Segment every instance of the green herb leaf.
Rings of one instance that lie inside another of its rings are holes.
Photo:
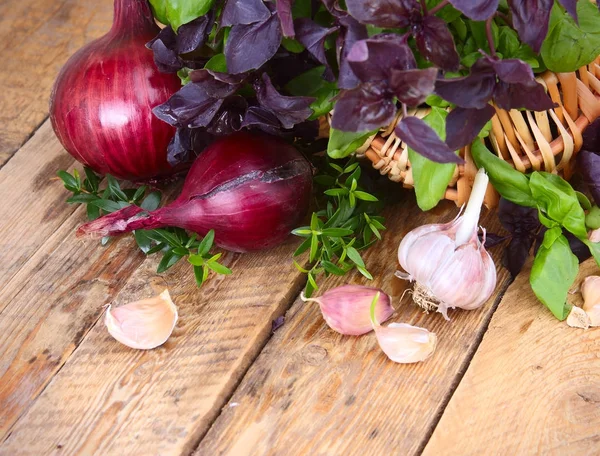
[[[377,132],[361,132],[357,133],[349,132],[345,132],[331,128],[330,131],[327,152],[330,157],[336,159],[344,158],[354,152],[366,142],[366,140]]]
[[[342,276],[345,275],[346,271],[338,266],[329,261],[327,261],[323,260],[321,263],[323,267],[326,271],[330,273],[338,276]]]
[[[232,273],[231,269],[230,269],[223,265],[219,263],[215,262],[207,262],[207,266],[213,271],[219,274],[224,275],[231,275]]]
[[[223,53],[219,53],[210,58],[205,65],[205,68],[216,72],[227,73],[227,67],[225,55]]]
[[[202,240],[199,245],[198,248],[198,255],[202,256],[208,254],[209,251],[212,247],[214,242],[215,234],[214,230],[210,230]]]
[[[159,21],[171,25],[174,31],[177,31],[180,26],[188,23],[206,14],[212,7],[214,0],[151,0],[150,2],[153,8],[155,14]]]
[[[94,201],[98,199],[100,199],[95,195],[83,193],[81,193],[74,195],[74,196],[67,199],[67,203],[81,203],[86,204]]]
[[[310,256],[310,261],[311,263],[315,261],[317,257],[319,250],[318,246],[319,247],[318,237],[314,232],[311,239]]]
[[[147,211],[151,211],[155,210],[159,207],[161,199],[161,192],[155,191],[149,194],[143,201],[140,206],[143,209]]]
[[[544,237],[544,242],[537,252],[530,276],[530,284],[538,299],[547,306],[557,319],[563,320],[568,316],[569,308],[566,302],[568,293],[574,282],[578,272],[578,259],[571,251],[568,241],[560,232],[560,228],[556,227],[547,231]]]
[[[545,213],[548,217],[564,226],[569,231],[582,240],[587,238],[587,231],[585,227],[585,214],[579,203],[577,196],[570,184],[557,175],[544,172],[532,172],[529,183],[532,195],[535,199],[538,205]]]
[[[79,192],[80,188],[77,180],[74,176],[63,170],[59,170],[57,173],[58,177],[62,180],[64,185],[67,190],[74,192]]]
[[[170,251],[167,251],[164,255],[157,269],[157,273],[162,273],[166,271],[176,264],[182,257],[177,255]]]
[[[443,197],[457,165],[452,163],[442,164],[434,162],[426,158],[409,148],[408,152],[413,174],[415,191],[418,205],[422,210],[426,211],[431,209],[436,206]],[[422,120],[428,125],[439,135],[443,141],[445,138],[445,121],[447,114],[445,110],[436,107],[432,107],[432,111]]]
[[[92,193],[95,193],[99,191],[100,178],[94,171],[87,167],[84,167],[84,172],[86,176],[86,180],[84,182],[85,187],[86,185],[86,190]]]
[[[322,234],[323,236],[334,237],[341,237],[353,235],[354,231],[350,229],[338,228],[326,228],[322,230]]]
[[[110,175],[106,175],[108,188],[107,188],[112,196],[113,196],[119,201],[128,201],[127,195],[122,191],[119,183],[114,177]]]
[[[575,193],[580,204],[583,209],[588,211],[592,209],[592,205],[590,201],[586,195],[578,191],[575,192]]]
[[[143,253],[146,254],[152,249],[152,239],[148,236],[148,232],[144,230],[135,230],[134,233],[134,237],[138,246]]]
[[[300,255],[305,252],[309,249],[311,245],[312,239],[311,237],[307,237],[300,245],[296,250],[293,255],[295,257]]]
[[[204,281],[204,268],[201,266],[195,266],[193,267],[196,283],[198,287],[201,287]]]
[[[97,199],[88,203],[93,205],[109,213],[115,212],[119,210],[128,205],[129,204],[122,205],[117,202],[111,200],[105,199]]]
[[[509,164],[492,153],[487,148],[481,141],[477,140],[472,144],[471,153],[473,158],[478,168],[484,167],[494,188],[506,199],[518,205],[529,207],[537,207],[536,201],[533,197],[529,185],[529,180],[525,175],[516,170]]]
[[[348,258],[352,261],[359,267],[365,268],[365,264],[359,252],[353,247],[348,247],[346,250]]]
[[[543,43],[541,50],[541,56],[547,68],[555,72],[572,72],[593,61],[600,53],[600,29],[598,25],[600,21],[600,14],[596,6],[589,1],[578,1],[577,10],[579,21],[579,27],[568,13],[555,4],[551,13],[549,31]]]

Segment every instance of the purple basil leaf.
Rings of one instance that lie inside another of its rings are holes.
[[[386,28],[405,28],[417,18],[421,16],[421,7],[418,0],[346,0],[346,5],[350,14],[361,23],[370,24]]]
[[[497,234],[493,233],[485,232],[485,245],[486,249],[488,249],[499,245],[511,236],[501,236]],[[478,235],[480,242],[483,242],[483,233],[479,232]]]
[[[472,143],[485,125],[495,114],[495,109],[489,104],[482,109],[470,109],[457,107],[450,111],[446,119],[446,143],[452,150],[457,150],[467,145]]]
[[[241,84],[237,83],[232,84],[218,80],[210,70],[202,69],[190,72],[190,80],[195,83],[201,86],[208,95],[212,97],[221,99],[229,96],[236,92],[240,88]]]
[[[497,9],[499,1],[497,0],[450,0],[450,3],[457,9],[471,19],[477,21],[483,21],[494,15]]]
[[[513,238],[504,252],[503,263],[504,267],[508,270],[514,279],[522,269],[527,259],[530,256],[531,248],[536,237],[531,236],[519,236]]]
[[[310,105],[315,99],[311,97],[289,96],[281,95],[274,87],[268,75],[264,73],[260,82],[256,83],[256,94],[258,101],[262,107],[272,112],[286,129],[292,128],[296,124],[300,123],[306,120],[311,116],[312,112]]]
[[[282,32],[285,37],[295,37],[294,24],[292,14],[292,7],[294,0],[277,0],[276,5],[277,14],[278,14],[281,25]],[[239,1],[243,3],[243,0],[237,0]]]
[[[577,156],[577,164],[580,172],[596,204],[600,206],[600,155],[587,150],[581,150]]]
[[[419,50],[425,58],[444,70],[450,71],[454,71],[458,70],[460,63],[460,58],[457,52],[452,35],[445,21],[434,16],[425,16],[419,26],[413,32]]]
[[[403,118],[395,128],[396,135],[411,148],[421,155],[435,162],[442,163],[464,163],[464,160],[442,141],[435,131],[422,120],[414,116]]]
[[[209,96],[200,85],[193,83],[189,83],[172,96],[168,101],[154,108],[153,111],[156,116],[162,120],[176,127],[187,127],[194,128],[208,125],[219,109],[223,101]]]
[[[167,160],[170,165],[174,167],[180,164],[190,161],[193,155],[193,151],[191,137],[191,129],[187,128],[178,128],[167,149]]]
[[[272,15],[265,21],[248,25],[236,25],[232,27],[224,51],[226,58],[227,68],[229,73],[237,74],[259,68],[273,57],[279,48],[282,38],[279,21],[276,15]]]
[[[328,28],[322,27],[310,19],[308,18],[301,18],[294,21],[296,32],[296,38],[301,44],[305,46],[308,51],[316,60],[324,65],[329,66],[327,60],[325,52],[325,41],[328,36],[339,29],[336,27]]]
[[[372,83],[365,83],[354,89],[348,90],[342,92],[337,100],[332,121],[332,127],[338,130],[354,132],[371,131],[380,128],[389,124],[393,121],[396,113],[396,108],[391,96],[387,92],[382,84]]]
[[[573,18],[576,23],[578,24],[577,8],[577,0],[558,0],[559,2],[565,9]],[[600,2],[599,4],[599,9],[600,7]]]
[[[521,40],[528,44],[532,48],[534,52],[539,53],[543,41],[547,34],[551,10],[555,0],[508,0],[509,5],[512,13],[513,25],[517,31]]]
[[[426,97],[433,92],[438,72],[437,68],[429,68],[427,69],[422,69],[400,70],[392,69],[389,80],[390,89],[397,97],[399,101],[410,106],[417,106],[425,101]]]
[[[246,99],[241,96],[237,95],[227,98],[207,128],[207,131],[212,134],[218,136],[223,136],[228,135],[240,130],[248,107]]]
[[[492,61],[492,65],[499,79],[507,83],[516,83],[525,84],[533,82],[535,80],[533,72],[530,65],[518,59],[506,59],[504,60],[500,60]]]
[[[554,103],[544,90],[543,86],[535,81],[529,84],[509,84],[499,80],[494,91],[494,100],[499,107],[506,110],[524,108],[536,111],[544,111],[555,107]]]
[[[539,221],[538,212],[536,208],[530,208],[518,205],[501,197],[498,208],[498,216],[503,228],[514,236],[530,235],[534,237],[541,225]]]
[[[446,79],[439,79],[436,84],[436,93],[444,99],[461,107],[466,108],[470,108],[483,109],[491,99],[493,94],[496,83],[496,76],[489,63],[481,59],[472,66],[470,75],[465,77]]]
[[[253,106],[247,109],[241,128],[256,128],[269,134],[275,135],[279,135],[281,130],[281,124],[273,113],[263,108],[257,106]]]
[[[587,245],[585,244],[573,234],[565,230],[564,234],[568,241],[572,252],[577,256],[579,263],[581,263],[586,260],[592,256],[590,251]]]
[[[221,26],[247,25],[267,20],[271,15],[268,8],[265,5],[262,0],[227,0],[221,19]]]
[[[598,154],[600,154],[600,118],[598,118],[587,127],[583,132],[583,142],[582,149]]]
[[[390,76],[391,69],[404,70],[412,69],[416,68],[416,62],[412,51],[408,45],[405,37],[393,34],[381,35],[368,39],[359,41],[355,43],[347,56],[347,60],[355,75],[363,82],[370,82],[383,80],[387,80]]]
[[[352,17],[348,15],[338,18],[341,25],[341,29],[337,39],[338,59],[339,70],[338,79],[338,87],[341,89],[351,89],[356,87],[360,82],[358,78],[353,72],[347,59],[347,56],[355,43],[360,40],[367,39],[368,35],[366,27],[358,22]]]
[[[159,70],[164,73],[175,73],[180,70],[184,66],[176,51],[174,50],[177,44],[177,35],[173,32],[172,27],[168,26],[163,28],[153,40],[146,44],[146,48],[153,50],[155,64]]]
[[[190,53],[203,45],[213,26],[214,20],[214,14],[212,10],[208,13],[188,23],[180,26],[177,33],[177,41],[176,52],[180,54]]]

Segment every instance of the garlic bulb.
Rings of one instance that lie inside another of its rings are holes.
[[[430,357],[435,350],[437,343],[437,337],[435,333],[430,332],[424,328],[418,327],[403,323],[391,323],[386,327],[382,327],[377,320],[373,311],[375,307],[378,296],[373,301],[371,316],[371,323],[375,332],[379,345],[389,359],[397,363],[414,363],[424,361]]]
[[[600,276],[588,276],[583,282],[581,286],[581,291],[584,301],[583,310],[587,313],[590,322],[590,326],[600,326]]]
[[[585,329],[589,328],[590,324],[590,319],[589,315],[585,311],[585,310],[577,306],[573,306],[566,320],[567,324],[571,327]]]
[[[493,260],[484,247],[485,239],[485,230],[483,244],[478,237],[478,224],[481,207],[489,180],[483,169],[480,169],[475,178],[473,189],[464,214],[450,223],[425,225],[415,229],[403,238],[399,246],[398,255],[399,263],[405,272],[397,272],[396,276],[415,283],[412,293],[414,302],[426,310],[437,310],[447,319],[447,308],[476,309],[484,304],[492,294],[496,285],[496,270]]]
[[[374,298],[377,294],[381,296],[374,311],[379,321],[383,322],[390,318],[394,311],[391,305],[391,298],[380,290],[376,288],[356,285],[344,285],[328,291],[318,298],[311,299],[301,296],[304,302],[317,302],[320,306],[323,317],[330,328],[339,333],[345,335],[360,336],[373,330],[369,316],[369,309]]]
[[[172,302],[169,292],[165,289],[159,296],[134,302],[115,308],[108,306],[105,317],[105,324],[110,334],[118,341],[131,348],[138,349],[153,349],[165,343],[172,333],[178,319],[177,307]]]

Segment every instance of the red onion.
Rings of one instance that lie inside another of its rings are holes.
[[[120,178],[134,180],[146,179],[167,174],[174,171],[167,161],[167,147],[176,129],[154,117],[152,108],[164,102],[182,86],[177,75],[160,73],[154,64],[152,52],[145,47],[145,43],[152,39],[160,30],[154,20],[147,0],[115,0],[113,25],[109,33],[82,48],[67,61],[56,81],[51,98],[50,115],[54,130],[65,149],[78,160],[101,174],[109,173]]]
[[[283,241],[293,228],[297,227],[307,212],[310,202],[312,182],[312,172],[310,164],[295,148],[278,138],[241,132],[221,139],[209,146],[197,159],[190,170],[180,196],[169,205],[149,213],[136,206],[130,206],[81,226],[77,231],[78,236],[90,235],[96,237],[114,235],[140,229],[151,229],[169,226],[180,227],[204,236],[211,229],[215,229],[215,244],[232,251],[245,251],[269,248]]]

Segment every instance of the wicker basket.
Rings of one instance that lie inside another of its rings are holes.
[[[545,86],[553,101],[560,107],[544,112],[536,112],[512,110],[508,111],[496,108],[496,114],[492,120],[492,131],[486,141],[499,157],[505,160],[518,170],[524,173],[533,170],[541,170],[558,173],[568,180],[572,175],[575,157],[582,145],[582,131],[600,115],[600,56],[595,61],[573,73],[559,73],[545,72],[537,80]],[[401,183],[408,188],[412,188],[414,183],[406,145],[394,134],[394,128],[401,118],[400,112],[394,123],[368,140],[358,153],[368,158],[374,167],[393,181]],[[458,166],[444,197],[460,206],[468,200],[475,175],[477,171],[470,154],[470,147],[465,147],[459,153],[465,160],[465,164]],[[500,197],[490,185],[485,200],[486,207],[495,207]],[[418,109],[408,113],[422,118],[428,113],[428,109]]]

